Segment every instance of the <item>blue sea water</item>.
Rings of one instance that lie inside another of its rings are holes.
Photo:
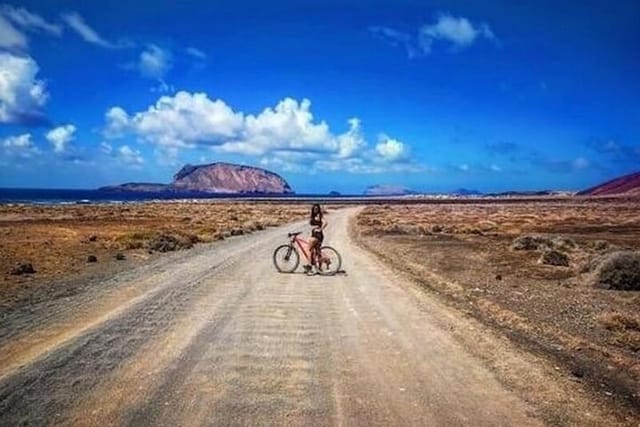
[[[211,199],[227,199],[231,198],[244,199],[251,199],[269,197],[274,197],[269,195],[229,194],[219,194],[192,192],[175,193],[171,192],[112,192],[100,190],[65,189],[35,189],[13,188],[0,188],[0,204],[17,203],[40,204],[70,204],[139,202],[155,200]],[[277,195],[278,198],[306,198],[319,197],[313,195]],[[332,198],[337,196],[322,195],[322,198]]]

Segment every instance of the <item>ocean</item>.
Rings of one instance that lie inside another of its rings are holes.
[[[0,188],[0,204],[44,204],[48,205],[55,204],[79,204],[102,203],[125,203],[161,200],[228,199],[268,199],[272,198],[283,199],[340,199],[340,195],[302,195],[298,194],[284,195],[249,194],[220,194],[189,192],[174,193],[170,192],[112,192],[96,190],[68,189],[35,189],[13,188]]]

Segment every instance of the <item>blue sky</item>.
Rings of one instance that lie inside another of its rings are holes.
[[[486,191],[518,189],[579,189],[640,168],[640,3],[634,0],[565,2],[547,1],[388,1],[174,2],[126,1],[88,2],[14,1],[0,5],[0,186],[85,188],[130,181],[168,182],[182,164],[227,161],[264,167],[282,174],[298,193],[320,193],[332,190],[357,194],[371,184],[395,184],[422,191],[450,191],[461,187]]]

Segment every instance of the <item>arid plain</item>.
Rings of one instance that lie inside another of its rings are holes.
[[[0,236],[1,264],[0,313],[7,322],[0,339],[6,350],[7,371],[0,399],[0,419],[33,421],[36,413],[51,422],[53,412],[61,411],[80,425],[95,416],[81,411],[92,405],[120,421],[130,419],[117,404],[104,407],[98,394],[91,397],[93,384],[116,384],[120,394],[131,382],[170,381],[172,368],[121,378],[113,366],[151,366],[135,358],[150,357],[150,352],[125,353],[127,339],[144,339],[138,323],[155,314],[164,321],[143,326],[154,333],[146,338],[162,348],[163,322],[173,326],[216,325],[218,314],[230,311],[235,332],[247,346],[263,339],[298,338],[312,329],[320,338],[303,342],[311,351],[331,343],[331,357],[319,357],[323,364],[334,359],[355,378],[377,365],[404,394],[403,380],[411,382],[411,395],[397,401],[374,400],[372,389],[388,394],[377,375],[357,386],[337,378],[332,397],[298,384],[292,390],[269,389],[269,401],[306,390],[328,400],[315,409],[290,406],[287,417],[331,423],[369,418],[374,425],[410,410],[420,421],[436,414],[429,404],[444,405],[443,420],[459,421],[445,402],[471,392],[465,414],[491,424],[504,408],[498,401],[490,414],[478,413],[483,375],[496,376],[487,389],[505,399],[503,388],[524,402],[523,411],[549,425],[577,425],[588,410],[584,425],[607,423],[633,426],[639,418],[640,351],[640,296],[637,290],[617,290],[603,282],[604,266],[621,253],[637,254],[640,247],[640,200],[632,198],[548,198],[533,200],[398,200],[375,202],[342,212],[339,205],[328,206],[329,242],[341,249],[347,274],[339,279],[318,281],[299,275],[280,277],[271,266],[270,251],[285,240],[287,229],[305,230],[309,205],[292,203],[176,202],[50,206],[10,205],[0,206]],[[121,340],[123,352],[99,356],[104,375],[85,377],[82,352],[115,339]],[[242,416],[250,409],[279,419],[278,405],[262,408],[260,400],[242,403],[229,397],[225,404]],[[64,390],[64,381],[74,381],[84,399],[75,416],[70,402],[62,404],[54,395]],[[61,363],[68,359],[69,369],[63,380],[45,377],[21,389],[38,370]],[[269,318],[273,328],[258,337],[240,327],[249,308],[257,325]],[[251,298],[226,306],[225,298],[249,285]],[[465,385],[454,381],[464,363],[477,378]],[[287,340],[271,354],[270,366],[287,355]],[[362,359],[344,355],[360,334],[369,338],[356,344]],[[140,401],[136,414],[159,413],[150,401]],[[430,381],[441,381],[443,389],[434,395],[422,394]],[[37,402],[42,393],[52,394],[51,402],[15,405],[16,401]],[[156,308],[154,298],[166,291],[177,295],[170,297]],[[448,388],[457,392],[440,403],[436,395]],[[287,318],[297,312],[303,322],[297,330]],[[448,374],[441,379],[431,377],[444,363]],[[394,371],[392,360],[407,357],[405,366]],[[131,317],[133,326],[119,330],[115,324]],[[318,381],[325,381],[328,367],[319,364]],[[325,331],[309,317],[317,315],[328,325]],[[185,305],[185,324],[173,307]],[[408,283],[420,292],[415,307]],[[305,373],[312,372],[313,358],[304,361]],[[185,360],[204,364],[196,353]],[[177,347],[171,357],[184,364]],[[215,341],[215,328],[204,335]],[[201,338],[183,342],[187,349]],[[267,386],[255,383],[248,393]],[[408,380],[413,365],[416,384]],[[259,381],[249,373],[242,381]],[[227,342],[224,351],[237,351]],[[443,358],[444,347],[454,352]],[[198,308],[189,315],[189,303]]]
[[[640,295],[637,290],[640,264],[640,198],[571,198],[570,199],[499,203],[488,201],[466,204],[377,205],[366,208],[357,218],[357,238],[363,246],[416,281],[428,292],[436,295],[452,306],[494,328],[533,353],[542,354],[557,365],[558,372],[574,381],[588,384],[598,400],[637,409],[640,401]],[[616,289],[608,284],[606,275],[613,272],[623,283],[626,278],[635,284],[635,290]],[[635,257],[629,265],[616,264],[621,253]]]

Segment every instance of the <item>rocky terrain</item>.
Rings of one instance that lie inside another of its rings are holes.
[[[137,192],[187,192],[233,194],[292,194],[293,190],[283,178],[276,173],[260,168],[220,162],[204,165],[186,165],[174,175],[173,181],[169,184],[139,183],[128,183],[120,185],[99,188],[103,191],[120,192],[132,191]]]
[[[578,195],[601,196],[625,194],[628,195],[640,195],[640,172],[630,174],[619,177],[577,193]]]

